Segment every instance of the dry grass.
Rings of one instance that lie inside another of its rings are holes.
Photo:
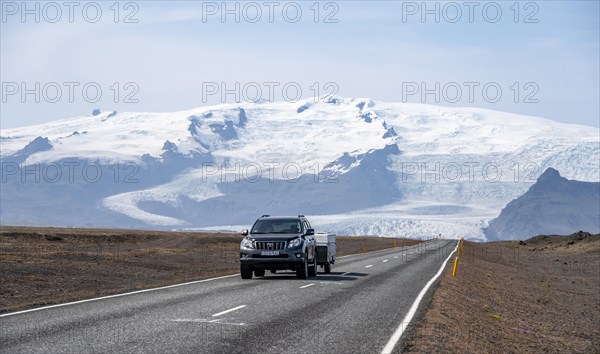
[[[514,242],[502,242],[482,244],[466,243],[459,264],[458,274],[454,279],[448,266],[435,293],[430,307],[413,333],[405,349],[410,352],[522,353],[527,352],[566,353],[600,353],[600,235],[576,234],[568,237],[556,236],[535,238],[524,243]]]

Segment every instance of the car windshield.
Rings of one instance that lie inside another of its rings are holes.
[[[252,234],[266,234],[270,233],[285,234],[296,234],[300,232],[301,228],[300,220],[296,219],[264,219],[262,220],[258,220],[254,225],[252,229]]]

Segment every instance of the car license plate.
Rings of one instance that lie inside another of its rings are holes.
[[[279,255],[279,251],[274,251],[271,250],[267,251],[261,251],[261,255],[264,256],[277,256]]]

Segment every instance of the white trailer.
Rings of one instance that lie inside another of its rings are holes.
[[[325,273],[331,273],[331,265],[335,263],[336,249],[336,235],[332,233],[315,233],[314,236],[316,241],[317,257],[317,264],[323,268]]]

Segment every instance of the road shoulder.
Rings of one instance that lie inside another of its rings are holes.
[[[525,242],[466,243],[459,264],[457,276],[452,278],[452,268],[447,266],[439,286],[431,298],[428,310],[422,315],[418,324],[408,334],[400,350],[409,352],[600,352],[600,276],[600,236],[582,233],[565,237],[555,236],[535,239]]]

